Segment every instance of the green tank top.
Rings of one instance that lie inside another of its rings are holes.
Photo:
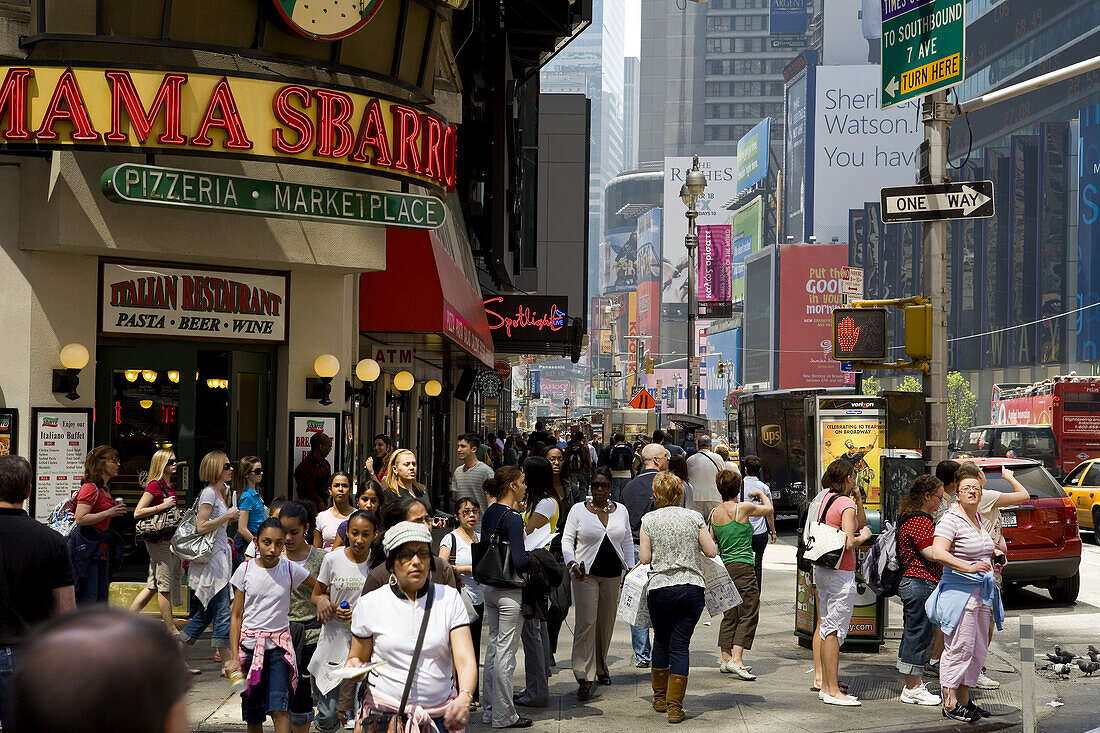
[[[755,561],[755,554],[752,547],[752,540],[753,528],[750,522],[741,523],[735,520],[725,524],[712,524],[720,555],[724,564],[735,562],[740,562],[752,565]]]

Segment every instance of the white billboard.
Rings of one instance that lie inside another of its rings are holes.
[[[834,236],[843,243],[848,240],[849,209],[863,208],[866,201],[878,201],[881,187],[910,184],[915,180],[918,149],[923,133],[918,110],[920,99],[914,99],[887,110],[880,109],[880,88],[881,74],[879,65],[855,65],[851,66],[821,66],[817,68],[814,114],[813,189],[813,233],[820,242],[829,242]]]
[[[663,264],[661,302],[667,304],[686,304],[688,300],[688,260],[685,239],[687,231],[686,207],[680,197],[680,191],[693,161],[692,157],[665,157],[664,164],[662,247]],[[696,207],[699,215],[696,221],[698,225],[727,224],[731,212],[721,207],[737,194],[737,156],[700,157],[700,168],[707,180],[707,187]]]
[[[824,9],[822,63],[826,65],[872,64],[880,62],[881,16],[880,0],[829,0]]]

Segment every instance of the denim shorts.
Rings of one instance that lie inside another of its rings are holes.
[[[260,682],[242,696],[242,716],[245,723],[257,725],[264,723],[270,712],[289,712],[289,667],[285,659],[285,653],[282,649],[274,648],[265,650],[263,672]],[[246,657],[242,664],[242,672],[247,676],[253,657],[253,651],[241,647]]]

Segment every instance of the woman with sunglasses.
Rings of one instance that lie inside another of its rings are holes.
[[[207,484],[201,492],[197,501],[196,529],[199,534],[214,533],[213,551],[205,562],[190,561],[188,572],[189,589],[195,593],[199,605],[178,637],[184,652],[191,646],[209,625],[213,623],[212,645],[223,662],[223,675],[227,675],[226,660],[232,659],[229,641],[230,634],[231,604],[229,585],[231,574],[231,552],[226,529],[227,524],[237,519],[239,511],[233,506],[230,485],[233,475],[233,465],[223,451],[212,451],[203,457],[199,470],[199,478]],[[190,668],[191,674],[199,674],[201,670]]]
[[[481,534],[475,529],[480,522],[481,513],[478,505],[472,497],[462,497],[457,500],[455,507],[457,527],[440,541],[438,554],[440,559],[453,565],[456,572],[460,574],[463,584],[462,590],[477,615],[477,620],[472,620],[470,628],[474,646],[475,658],[480,663],[480,651],[482,624],[484,613],[483,590],[473,576],[472,545],[481,540]],[[480,708],[478,687],[474,686],[471,710]]]
[[[259,492],[259,484],[263,478],[264,471],[261,459],[256,456],[246,456],[240,460],[233,477],[233,491],[239,513],[237,524],[237,532],[233,539],[238,564],[245,560],[245,549],[253,542],[261,524],[268,516]]]
[[[593,682],[610,686],[611,680],[607,663],[607,655],[614,627],[622,573],[631,566],[633,558],[633,540],[628,514],[624,506],[610,501],[612,477],[609,467],[597,467],[590,485],[591,501],[575,505],[570,509],[565,525],[562,546],[565,562],[571,573],[576,620],[572,654],[572,668],[579,685],[577,696],[582,702],[590,699]]]
[[[172,534],[159,538],[146,539],[144,543],[150,559],[147,586],[140,591],[131,605],[132,611],[141,611],[155,593],[162,620],[172,637],[179,637],[173,618],[173,606],[182,602],[182,563],[171,551]],[[134,511],[135,520],[140,520],[166,512],[178,504],[173,481],[178,464],[172,448],[157,450],[151,460],[148,476],[149,481]]]
[[[315,547],[328,551],[333,548],[340,526],[348,520],[354,510],[350,502],[352,488],[349,474],[340,470],[329,478],[328,493],[329,508],[318,513],[313,534],[313,543]]]

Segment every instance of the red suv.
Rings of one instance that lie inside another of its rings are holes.
[[[1034,585],[1047,588],[1054,602],[1073,603],[1077,598],[1080,586],[1080,566],[1082,549],[1075,506],[1061,486],[1038,460],[978,457],[969,459],[982,468],[986,478],[986,488],[1006,493],[1013,491],[1001,474],[1001,467],[1008,466],[1015,477],[1029,492],[1031,499],[1022,505],[1000,509],[1003,531],[1008,550],[1008,562],[1002,573],[1006,586]]]

